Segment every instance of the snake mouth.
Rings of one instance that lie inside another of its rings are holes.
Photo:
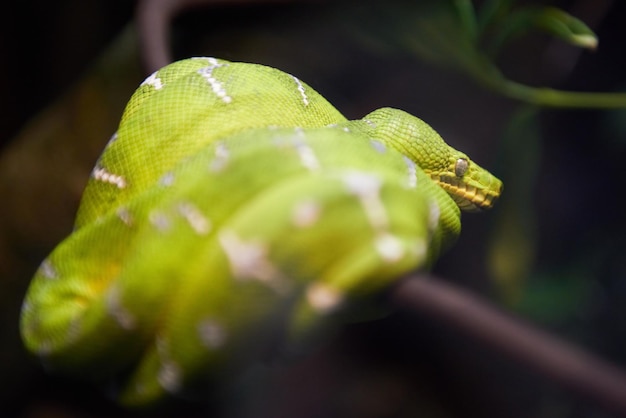
[[[435,182],[450,195],[461,210],[469,212],[478,212],[491,209],[500,196],[503,187],[501,182],[493,176],[491,180],[487,185],[479,187],[474,186],[456,177],[441,175],[431,177]]]

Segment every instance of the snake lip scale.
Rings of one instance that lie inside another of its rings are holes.
[[[21,332],[26,347],[49,368],[117,388],[113,396],[123,405],[140,406],[201,391],[208,386],[235,381],[263,357],[263,347],[273,347],[277,355],[297,352],[349,320],[367,319],[375,297],[408,272],[428,269],[441,253],[452,245],[460,233],[460,210],[476,211],[491,208],[503,189],[500,181],[461,152],[452,148],[425,122],[401,110],[381,107],[359,120],[348,120],[304,81],[268,66],[197,57],[173,63],[148,76],[131,97],[117,130],[96,163],[81,200],[74,229],[41,264],[32,281],[22,307]]]

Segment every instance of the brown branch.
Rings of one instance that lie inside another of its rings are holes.
[[[439,279],[425,276],[407,277],[393,288],[391,295],[392,301],[399,306],[430,317],[454,328],[521,363],[531,367],[538,373],[579,394],[594,400],[606,408],[626,417],[626,374],[617,368],[592,355],[545,332],[523,323],[519,320],[506,315],[471,293]]]

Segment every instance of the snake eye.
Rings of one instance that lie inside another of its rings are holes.
[[[469,163],[467,159],[461,158],[460,158],[456,161],[455,168],[455,175],[458,177],[462,177],[467,171],[469,167]]]

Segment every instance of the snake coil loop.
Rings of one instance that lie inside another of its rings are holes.
[[[170,64],[148,77],[131,97],[117,131],[96,164],[80,205],[74,232],[53,251],[36,273],[23,306],[21,330],[26,346],[52,368],[103,382],[115,380],[119,402],[138,406],[239,375],[270,346],[278,353],[300,345],[336,324],[408,271],[428,268],[440,253],[452,244],[460,231],[460,208],[475,210],[491,207],[502,189],[500,181],[448,145],[426,123],[400,110],[385,108],[376,110],[360,120],[349,121],[312,88],[295,77],[269,67],[199,57]]]

